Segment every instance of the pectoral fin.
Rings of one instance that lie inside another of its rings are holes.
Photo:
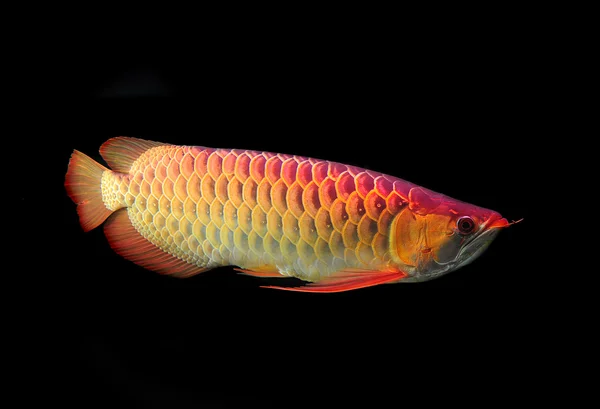
[[[265,265],[266,266],[255,267],[249,268],[251,269],[234,268],[234,270],[246,275],[257,277],[266,278],[286,278],[286,276],[280,274],[278,270],[275,266]]]
[[[400,270],[379,271],[343,270],[335,273],[331,276],[305,286],[297,287],[261,286],[264,288],[268,288],[291,291],[319,293],[330,293],[347,291],[387,283],[398,281],[406,277],[408,275]]]

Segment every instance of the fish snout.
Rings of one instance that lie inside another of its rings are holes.
[[[486,224],[486,230],[494,228],[503,228],[507,227],[512,223],[509,223],[507,219],[503,217],[498,213],[493,213],[488,220]]]

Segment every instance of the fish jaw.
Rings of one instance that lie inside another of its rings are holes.
[[[496,237],[500,230],[496,228],[490,228],[481,233],[478,237],[462,249],[457,258],[455,264],[450,271],[456,270],[469,264],[482,255]]]

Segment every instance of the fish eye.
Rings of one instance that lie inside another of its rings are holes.
[[[469,234],[473,232],[475,228],[475,222],[470,217],[466,216],[462,217],[457,220],[457,227],[460,233],[465,234]]]

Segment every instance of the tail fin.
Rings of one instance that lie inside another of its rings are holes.
[[[84,231],[89,231],[102,224],[113,211],[108,209],[105,205],[102,198],[101,183],[101,179],[104,171],[109,170],[86,155],[76,150],[74,150],[69,163],[65,181],[65,187],[69,196],[77,205],[77,212],[79,216],[80,223]]]

